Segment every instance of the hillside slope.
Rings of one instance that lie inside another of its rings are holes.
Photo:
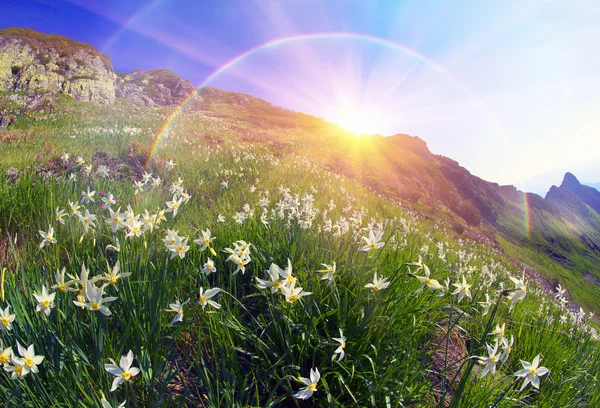
[[[518,262],[531,269],[541,272],[546,278],[545,286],[551,289],[559,282],[568,288],[576,303],[592,311],[598,307],[600,274],[600,222],[598,193],[595,189],[579,185],[574,176],[567,175],[561,187],[553,187],[545,198],[535,194],[524,193],[511,186],[503,186],[480,179],[451,159],[432,154],[421,139],[402,134],[386,137],[376,135],[358,138],[338,127],[323,120],[277,107],[248,95],[225,92],[206,86],[188,105],[189,109],[176,120],[168,134],[183,138],[200,137],[211,143],[219,143],[220,136],[193,125],[199,118],[208,115],[216,120],[227,121],[243,142],[269,145],[275,151],[285,151],[309,158],[327,169],[355,180],[373,191],[399,201],[404,206],[429,218],[446,220],[456,232],[479,237],[501,248]],[[72,95],[76,100],[109,103],[131,101],[136,104],[150,107],[175,105],[192,92],[194,86],[167,70],[135,71],[130,74],[116,74],[108,59],[90,46],[57,36],[52,36],[21,29],[0,30],[0,85],[8,90],[47,91]],[[22,102],[6,102],[1,113],[0,123],[9,124],[16,120],[23,107],[28,108],[35,97],[22,96]],[[35,102],[35,109],[42,109],[46,105]],[[163,124],[155,124],[154,133]]]

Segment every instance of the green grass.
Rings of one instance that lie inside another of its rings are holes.
[[[525,406],[597,407],[600,402],[597,379],[600,372],[600,353],[594,330],[528,280],[528,295],[509,312],[513,284],[507,277],[521,277],[521,272],[501,253],[482,242],[458,235],[445,218],[427,219],[322,166],[318,146],[305,127],[288,125],[262,131],[234,114],[238,112],[225,103],[203,113],[190,113],[175,123],[146,169],[164,182],[137,195],[132,181],[141,179],[140,167],[156,130],[168,116],[166,110],[120,105],[101,107],[61,99],[51,111],[29,113],[1,135],[10,136],[0,147],[0,267],[5,268],[3,309],[8,303],[16,317],[12,331],[0,330],[3,347],[34,344],[36,353],[45,357],[39,372],[11,381],[7,372],[0,372],[0,394],[5,407],[99,407],[101,391],[113,405],[126,400],[130,407],[317,406],[397,407],[408,406],[502,407]],[[135,214],[154,213],[174,197],[168,187],[180,178],[191,199],[172,216],[139,237],[127,239],[122,229],[113,235],[104,220],[108,212],[99,206],[100,193],[85,208],[98,216],[97,228],[84,234],[78,217],[66,216],[64,226],[54,219],[55,208],[67,209],[88,188],[114,194],[122,211],[130,204]],[[78,293],[58,292],[49,318],[35,310],[33,294],[54,284],[57,268],[77,276],[84,264],[95,278],[117,262],[131,275],[106,288],[107,295],[118,297],[109,305],[111,317],[74,306]],[[285,267],[289,258],[298,285],[311,294],[294,303],[256,287],[256,278],[266,279],[266,271],[272,263]],[[481,367],[475,357],[485,355],[485,343],[493,344],[492,329],[503,322],[515,340],[511,355],[494,376],[479,377]],[[117,361],[131,349],[141,373],[110,393],[113,376],[104,369],[110,358]],[[512,374],[522,368],[519,358],[529,362],[539,353],[550,373],[542,377],[539,391],[530,386],[519,392],[521,382]],[[420,255],[438,281],[450,280],[450,290],[441,296],[428,289],[416,295],[423,272],[404,264],[418,261]],[[251,259],[244,274],[236,273],[224,250],[240,239],[251,243]],[[162,240],[169,228],[188,238],[189,249],[184,258],[171,259]],[[303,402],[292,396],[304,386],[296,378],[308,376],[312,367],[322,374],[312,398]],[[369,226],[382,226],[384,248],[360,253]],[[221,309],[200,306],[199,287],[223,289],[215,298]],[[170,326],[169,304],[189,299],[182,322]],[[192,242],[206,227],[213,233],[215,256]],[[464,275],[471,286],[472,298],[466,297],[459,303],[451,292]],[[390,287],[376,292],[365,288],[375,273],[390,280]],[[53,225],[57,242],[41,249],[39,230],[45,231]],[[321,279],[321,263],[338,265],[333,284]],[[341,328],[347,338],[344,359],[338,362],[334,353]],[[379,149],[357,142],[349,161]],[[239,225],[231,218],[247,204],[255,213]],[[268,191],[268,226],[262,225],[260,202]],[[214,260],[218,272],[206,276],[200,272],[208,256]],[[90,177],[74,161],[78,155],[95,166]],[[4,172],[11,165],[24,171],[15,179],[9,179]],[[342,225],[346,219],[349,229],[339,236],[327,224]],[[489,315],[482,315],[485,293],[493,299]],[[111,166],[108,180],[97,175],[99,165]],[[121,251],[108,250],[116,235]],[[171,172],[164,166],[169,158],[178,164]],[[60,155],[70,153],[70,163],[61,163]],[[279,212],[285,203],[296,209]]]

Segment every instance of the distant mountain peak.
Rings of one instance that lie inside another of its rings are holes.
[[[570,173],[571,172],[566,172],[563,179],[561,186],[561,187],[570,188],[577,188],[577,187],[581,186],[581,184],[574,174]]]

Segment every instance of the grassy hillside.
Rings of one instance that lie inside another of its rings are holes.
[[[393,200],[381,194],[399,159],[389,154],[387,163],[368,160],[386,153],[380,139],[356,139],[322,120],[273,108],[261,101],[209,89],[203,94],[202,111],[188,111],[176,121],[146,165],[155,132],[168,117],[169,110],[124,104],[100,106],[59,98],[33,111],[21,109],[26,103],[25,95],[4,96],[18,119],[15,125],[0,131],[0,266],[3,270],[1,308],[14,315],[11,330],[1,329],[2,350],[13,349],[0,374],[0,390],[5,406],[33,407],[62,406],[99,407],[104,393],[108,404],[136,407],[163,406],[420,406],[486,407],[491,406],[599,406],[600,357],[596,331],[588,325],[589,315],[576,313],[542,289],[511,262],[485,238],[435,202]],[[422,145],[415,139],[400,135],[392,140],[405,155],[402,165],[409,169],[425,162]],[[538,389],[514,374],[539,355],[541,359]],[[37,373],[27,371],[28,363],[16,342],[44,357]],[[110,207],[125,219],[113,233],[110,225],[115,215],[107,209],[109,193],[117,199]],[[110,314],[95,306],[93,289],[102,287]],[[44,287],[54,294],[53,304],[35,300]],[[188,300],[181,315],[169,310]],[[127,375],[111,365],[109,358],[124,366]],[[66,291],[61,291],[60,272],[64,267]],[[497,343],[497,361],[486,359]],[[422,287],[427,269],[431,271],[429,287]],[[44,238],[52,226],[54,242]],[[132,371],[125,357],[131,349]],[[124,381],[113,387],[120,374]],[[373,282],[375,274],[385,282]]]

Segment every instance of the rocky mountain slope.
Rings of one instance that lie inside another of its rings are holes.
[[[585,306],[596,304],[600,291],[600,202],[600,192],[582,184],[569,172],[560,186],[551,188],[546,197],[517,190],[514,186],[503,186],[480,179],[451,159],[431,153],[423,140],[408,135],[355,137],[336,126],[317,118],[280,108],[248,95],[226,92],[207,87],[199,92],[191,106],[196,106],[219,120],[230,119],[245,142],[269,144],[274,150],[286,149],[305,156],[336,173],[345,175],[427,217],[447,220],[457,233],[485,237],[521,264],[544,272],[548,288],[552,288],[559,282],[578,294],[578,301]],[[0,89],[22,91],[60,93],[71,95],[76,100],[107,104],[123,99],[142,106],[175,106],[195,89],[193,85],[168,70],[137,71],[127,74],[115,72],[109,59],[90,46],[61,36],[43,34],[27,29],[0,29]],[[14,105],[16,110],[0,110],[0,124],[15,122],[22,107],[45,106],[32,95],[32,100]],[[218,143],[219,135],[203,134],[202,138],[211,143]]]
[[[88,44],[78,42],[59,35],[44,34],[33,30],[22,28],[9,28],[0,31],[0,89],[20,91],[38,91],[67,94],[72,96],[75,100],[106,104],[112,103],[117,99],[127,98],[147,106],[175,106],[195,89],[189,81],[182,79],[167,69],[147,71],[137,70],[128,74],[115,72],[109,57],[104,55]]]

